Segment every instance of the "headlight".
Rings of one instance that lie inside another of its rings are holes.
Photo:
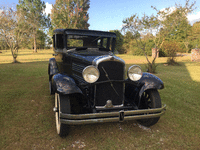
[[[99,71],[96,67],[92,66],[88,66],[85,68],[84,69],[82,73],[82,75],[85,81],[89,83],[93,83],[97,81],[99,77]]]
[[[128,71],[128,75],[129,79],[133,81],[137,81],[140,80],[141,76],[142,78],[142,71],[140,67],[136,65],[131,65],[133,66],[129,67]]]

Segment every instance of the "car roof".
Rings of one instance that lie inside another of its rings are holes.
[[[81,35],[96,36],[111,37],[112,37],[116,38],[116,34],[112,32],[108,32],[102,31],[93,30],[77,29],[56,29],[52,32],[54,32],[54,34],[65,34],[63,33],[68,34]]]

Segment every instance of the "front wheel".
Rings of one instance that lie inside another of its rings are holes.
[[[52,82],[53,81],[49,80],[49,90],[51,95],[56,93],[53,91]]]
[[[54,107],[55,111],[54,109],[55,113],[56,123],[57,134],[61,137],[64,137],[68,135],[69,131],[69,125],[68,125],[61,123],[60,118],[61,111],[63,113],[65,113],[70,114],[71,110],[70,109],[70,100],[68,96],[66,95],[61,95],[57,93],[55,93],[55,109]]]
[[[139,109],[146,109],[161,108],[161,99],[159,93],[156,89],[153,89],[145,91],[142,95],[140,104]],[[149,127],[157,123],[160,118],[161,117],[155,117],[157,118],[143,119],[138,120],[138,122],[142,125]]]

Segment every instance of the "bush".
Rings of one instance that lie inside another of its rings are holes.
[[[163,51],[165,50],[160,49],[159,52],[159,57],[166,57],[167,56],[165,52]]]
[[[145,67],[147,70],[145,71],[152,73],[156,73],[156,69],[158,65],[155,63],[155,61],[151,63],[147,63],[145,66]]]
[[[181,50],[179,49],[181,49],[179,44],[177,42],[173,41],[166,41],[163,45],[163,49],[164,51],[167,56],[168,57],[170,58],[167,59],[167,63],[170,65],[172,65],[179,64],[177,63],[175,57],[176,59],[176,52],[179,51]]]

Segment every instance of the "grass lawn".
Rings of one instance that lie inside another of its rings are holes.
[[[54,114],[52,110],[54,106],[54,96],[50,96],[48,86],[48,75],[47,73],[48,59],[52,57],[53,50],[40,50],[36,54],[31,51],[25,50],[20,50],[19,55],[17,59],[20,63],[13,64],[10,51],[0,53],[0,109],[0,127],[1,131],[0,136],[0,149],[16,150],[29,149],[35,150],[48,149],[64,149],[109,150],[157,149],[164,149],[168,150],[175,149],[181,150],[186,149],[200,149],[200,63],[190,61],[190,57],[182,57],[176,58],[181,66],[168,66],[164,65],[167,58],[158,58],[156,61],[158,64],[156,75],[164,81],[165,88],[159,91],[163,104],[167,104],[167,111],[161,118],[157,124],[149,128],[145,128],[134,121],[119,123],[109,123],[88,125],[76,126],[72,126],[70,134],[65,138],[60,138],[56,132]],[[117,55],[126,61],[128,67],[133,64],[139,64],[145,72],[145,57],[124,55]]]

